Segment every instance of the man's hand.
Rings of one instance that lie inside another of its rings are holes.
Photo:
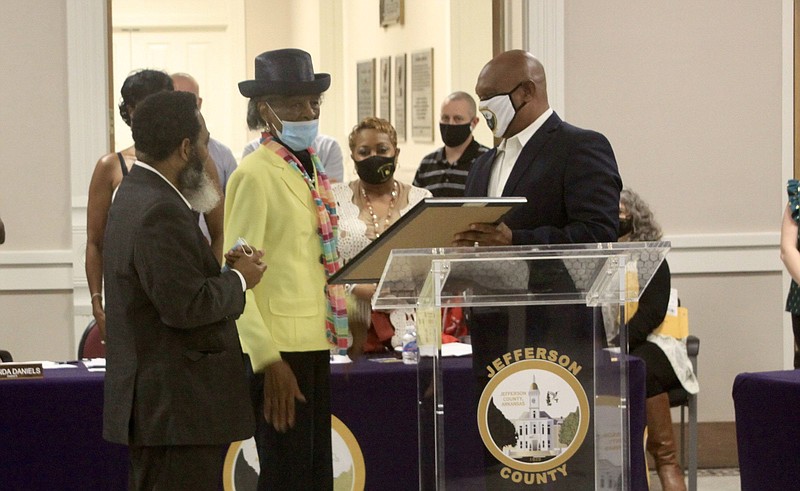
[[[453,242],[453,246],[457,247],[488,246],[507,246],[512,245],[512,231],[508,226],[501,222],[500,224],[482,223],[476,223],[470,224],[469,230],[455,234]]]
[[[295,426],[295,400],[305,403],[306,399],[299,389],[295,376],[290,366],[282,359],[267,366],[265,371],[264,386],[264,415],[267,422],[272,424],[278,432],[283,433]]]
[[[267,268],[267,265],[260,260],[264,254],[264,250],[254,250],[252,254],[248,256],[243,252],[241,247],[236,249],[225,254],[226,264],[233,269],[235,269],[241,273],[245,280],[247,289],[251,289],[258,284]]]

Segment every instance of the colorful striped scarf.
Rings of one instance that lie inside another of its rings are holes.
[[[319,227],[317,231],[320,237],[323,252],[322,257],[327,278],[341,269],[342,264],[338,250],[338,216],[336,210],[336,202],[329,181],[319,159],[312,147],[308,148],[317,178],[316,187],[298,159],[282,145],[276,142],[270,132],[262,132],[261,144],[281,157],[294,169],[301,174],[308,186],[317,209]],[[326,329],[328,341],[338,350],[338,354],[345,355],[350,343],[346,306],[345,290],[343,285],[326,285],[325,289],[327,300]]]

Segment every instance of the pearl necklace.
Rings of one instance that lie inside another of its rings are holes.
[[[373,209],[370,199],[363,186],[360,189],[361,195],[367,206],[369,214],[371,218],[376,238],[380,237],[381,233],[379,231],[379,220]],[[389,227],[392,214],[394,209],[398,194],[398,184],[396,180],[394,180],[391,195],[388,212],[384,220],[383,232]]]

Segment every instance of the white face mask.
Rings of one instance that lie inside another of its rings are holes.
[[[515,116],[517,111],[523,107],[527,102],[522,104],[519,108],[514,108],[513,102],[510,95],[522,85],[523,81],[508,93],[499,94],[486,100],[481,100],[479,106],[479,110],[486,120],[487,124],[497,138],[502,138]]]

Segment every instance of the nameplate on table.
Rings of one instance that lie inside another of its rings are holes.
[[[0,380],[24,379],[37,378],[43,378],[44,374],[42,363],[0,363]]]

